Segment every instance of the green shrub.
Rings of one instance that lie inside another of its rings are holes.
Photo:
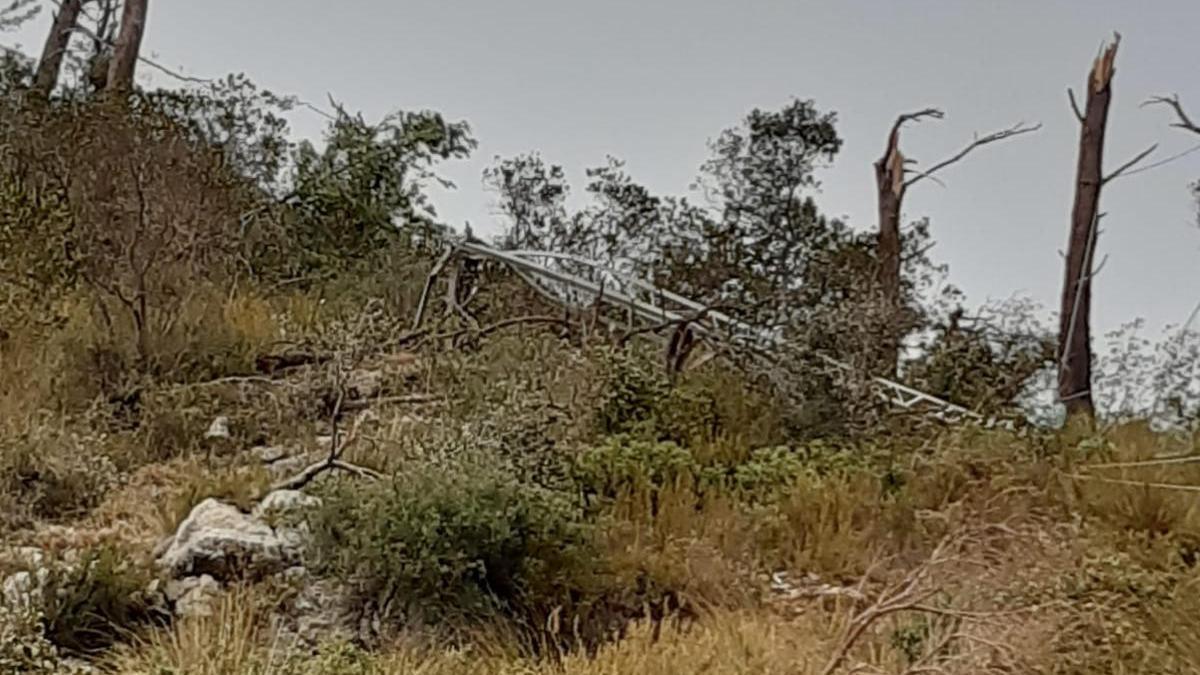
[[[77,563],[62,563],[48,566],[45,581],[41,584],[45,639],[64,652],[85,654],[106,648],[129,636],[131,631],[154,620],[157,616],[147,601],[145,592],[151,578],[147,572],[128,562],[120,552],[109,548],[87,551]]]
[[[739,458],[723,458],[703,447],[697,450],[669,441],[651,441],[634,435],[622,434],[610,437],[578,454],[574,467],[574,480],[585,494],[611,498],[627,491],[644,490],[655,492],[683,480],[700,492],[715,488],[726,490],[740,501],[751,503],[769,501],[782,494],[802,475],[820,476],[855,467],[855,461],[846,454],[816,442],[797,448],[779,446],[754,449]]]
[[[608,437],[599,444],[583,451],[576,460],[575,479],[585,493],[610,498],[624,491],[635,489],[659,489],[683,477],[698,478],[704,470],[691,451],[670,441],[656,442],[625,434]]]
[[[97,434],[79,435],[32,422],[19,428],[0,429],[0,524],[16,525],[30,518],[59,519],[80,515],[97,505],[110,489],[118,485],[121,477],[118,468],[105,452],[103,435]]]
[[[658,415],[670,391],[667,379],[661,369],[638,354],[627,350],[602,352],[601,357],[605,371],[601,398],[596,415],[597,425],[600,432],[607,435],[636,432],[653,432],[658,422]]]
[[[350,581],[363,606],[392,619],[404,617],[431,619],[496,612],[515,614],[560,602],[576,581],[574,575],[583,571],[588,533],[577,499],[567,494],[522,482],[492,454],[441,461],[427,460],[377,484],[334,487],[321,507],[310,518],[315,566],[319,572]]]
[[[791,448],[785,447],[770,447],[753,451],[747,460],[732,467],[731,472],[731,486],[739,496],[755,501],[772,497],[793,484],[796,479],[807,467],[804,457]]]

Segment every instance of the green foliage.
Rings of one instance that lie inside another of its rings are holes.
[[[744,458],[725,458],[703,455],[692,449],[669,441],[651,441],[628,435],[616,435],[584,450],[576,458],[573,475],[581,490],[586,494],[612,499],[624,494],[641,493],[656,495],[665,489],[681,484],[701,494],[711,490],[728,494],[744,504],[770,503],[785,493],[803,475],[820,475],[828,470],[829,460],[812,451],[806,452],[787,447],[768,447],[752,450]]]
[[[568,219],[565,202],[570,190],[562,166],[548,166],[538,152],[505,159],[494,157],[495,165],[484,170],[483,179],[486,186],[496,192],[502,201],[501,211],[511,219],[510,228],[505,234],[503,242],[506,248],[524,249],[562,250],[564,242],[556,239],[569,233],[563,228]]]
[[[770,447],[752,451],[746,460],[735,465],[731,472],[731,487],[739,494],[748,499],[755,500],[771,499],[785,490],[809,467],[802,455],[792,448],[786,447]]]
[[[1037,307],[1027,301],[1008,301],[984,306],[968,318],[961,308],[951,313],[922,346],[920,356],[905,365],[905,379],[920,389],[988,415],[1013,414],[1020,404],[1030,381],[1053,365],[1055,345],[1054,335],[1036,319]]]
[[[436,221],[436,213],[425,191],[430,182],[447,188],[453,185],[433,172],[437,162],[466,157],[476,145],[467,122],[447,122],[441,114],[430,111],[393,113],[374,125],[340,110],[337,119],[329,125],[321,150],[306,141],[297,145],[291,177],[292,190],[286,198],[291,207],[284,226],[291,239],[287,260],[278,261],[297,276],[331,268],[335,270],[387,247],[402,236],[409,245],[428,245],[441,231]]]
[[[58,191],[35,185],[21,175],[25,170],[5,161],[0,166],[0,310],[0,336],[19,326],[34,326],[45,329],[61,323],[63,318],[54,305],[78,282],[78,265],[72,252],[69,205],[65,195]]]
[[[32,519],[58,520],[81,515],[100,502],[111,489],[119,484],[120,474],[114,463],[105,453],[100,435],[82,436],[45,427],[35,421],[31,424],[0,426],[0,500],[0,524],[10,526]]]
[[[638,490],[656,491],[682,478],[697,479],[702,472],[702,467],[690,451],[672,442],[655,442],[624,435],[618,435],[607,438],[599,444],[583,451],[576,460],[575,479],[586,493],[612,498],[624,492]]]
[[[314,535],[314,555],[320,572],[352,582],[359,601],[388,618],[476,617],[495,611],[519,615],[530,608],[552,607],[565,599],[584,564],[586,533],[582,510],[572,496],[521,482],[494,456],[460,456],[423,461],[373,486],[335,489],[309,521]]]
[[[316,654],[294,657],[287,672],[297,675],[372,675],[378,671],[371,653],[355,645],[345,642],[335,642],[321,645]]]
[[[928,619],[922,615],[894,629],[891,635],[891,646],[902,654],[907,665],[912,666],[924,653],[926,644],[929,640],[931,627]]]
[[[7,113],[12,104],[11,95],[27,86],[31,82],[33,75],[33,61],[22,55],[7,51],[0,50],[0,109]]]
[[[198,143],[219,149],[229,163],[238,173],[260,189],[272,194],[277,193],[291,145],[287,138],[288,124],[283,115],[295,107],[297,101],[260,88],[241,73],[210,82],[203,87],[174,90],[160,89],[145,93],[134,99],[135,111],[145,114],[161,114],[177,122]]]
[[[128,637],[133,630],[152,621],[155,617],[145,598],[145,590],[150,580],[150,575],[129,562],[126,555],[114,549],[87,550],[77,563],[52,565],[41,588],[45,635],[48,641],[67,653],[93,653]]]
[[[604,372],[603,393],[595,416],[601,434],[608,435],[656,429],[657,417],[669,393],[668,383],[661,369],[635,353],[622,350],[614,350],[601,353]]]

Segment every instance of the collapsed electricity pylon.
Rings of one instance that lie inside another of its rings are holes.
[[[658,287],[651,283],[596,261],[565,253],[528,250],[499,250],[478,242],[464,242],[457,245],[457,250],[468,255],[492,260],[510,268],[544,298],[558,305],[581,311],[603,304],[622,313],[630,326],[685,322],[700,336],[749,345],[765,346],[778,345],[782,339],[780,335],[753,327],[695,301]],[[886,378],[874,377],[871,381],[877,395],[895,407],[908,411],[925,410],[932,417],[945,421],[973,421],[989,425],[995,422],[962,406]],[[851,367],[825,354],[815,354],[818,358],[836,369],[848,371]]]

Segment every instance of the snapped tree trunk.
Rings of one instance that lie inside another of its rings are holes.
[[[34,78],[33,93],[40,98],[48,98],[57,83],[70,38],[75,29],[84,0],[64,0],[60,6],[44,45]]]
[[[902,309],[901,286],[901,249],[900,224],[901,208],[906,187],[904,172],[904,159],[898,147],[898,139],[901,122],[897,121],[889,137],[885,153],[875,164],[878,209],[877,282],[885,308],[888,325],[883,326],[880,362],[884,376],[892,376],[898,371],[900,318]]]
[[[975,138],[956,154],[933,164],[925,169],[909,169],[910,160],[905,159],[899,148],[899,134],[904,124],[928,118],[941,119],[945,114],[936,107],[899,115],[889,134],[884,154],[874,165],[876,179],[878,212],[877,275],[876,279],[885,308],[885,317],[879,360],[885,375],[894,375],[898,368],[901,339],[909,327],[902,292],[902,244],[900,228],[901,209],[907,189],[917,183],[960,161],[979,147],[1038,130],[1040,125],[1028,126],[1022,123]]]
[[[1094,404],[1091,389],[1092,357],[1090,339],[1091,286],[1098,228],[1100,195],[1105,179],[1103,172],[1103,156],[1107,118],[1112,94],[1111,85],[1114,72],[1114,62],[1119,42],[1119,36],[1096,59],[1089,74],[1084,111],[1075,110],[1081,126],[1074,201],[1061,300],[1058,353],[1059,365],[1058,390],[1069,416],[1094,416]]]
[[[145,27],[148,5],[148,0],[126,0],[123,7],[119,30],[109,65],[106,90],[114,94],[126,94],[132,91],[135,71]]]

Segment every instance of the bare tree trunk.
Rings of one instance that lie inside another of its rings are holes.
[[[1100,214],[1098,209],[1101,190],[1106,179],[1103,174],[1103,156],[1107,119],[1112,93],[1111,85],[1114,72],[1114,62],[1119,42],[1119,35],[1095,60],[1089,74],[1084,112],[1075,111],[1081,126],[1075,193],[1061,302],[1058,354],[1059,361],[1058,394],[1069,416],[1094,416],[1094,404],[1091,389],[1092,356],[1090,342],[1091,282]]]
[[[880,357],[885,376],[895,375],[898,367],[901,300],[901,250],[900,227],[901,208],[906,187],[904,172],[904,159],[898,148],[899,129],[902,123],[902,117],[892,128],[884,154],[874,165],[877,189],[878,217],[878,233],[877,252],[878,258],[877,281],[886,310],[888,325],[883,327],[884,334]]]
[[[110,63],[106,86],[108,90],[115,94],[126,94],[132,91],[136,65],[144,32],[149,0],[125,0],[119,30]]]
[[[48,98],[56,85],[71,36],[77,24],[78,17],[84,0],[64,0],[55,16],[53,24],[45,42],[35,75],[32,91],[37,97]]]

